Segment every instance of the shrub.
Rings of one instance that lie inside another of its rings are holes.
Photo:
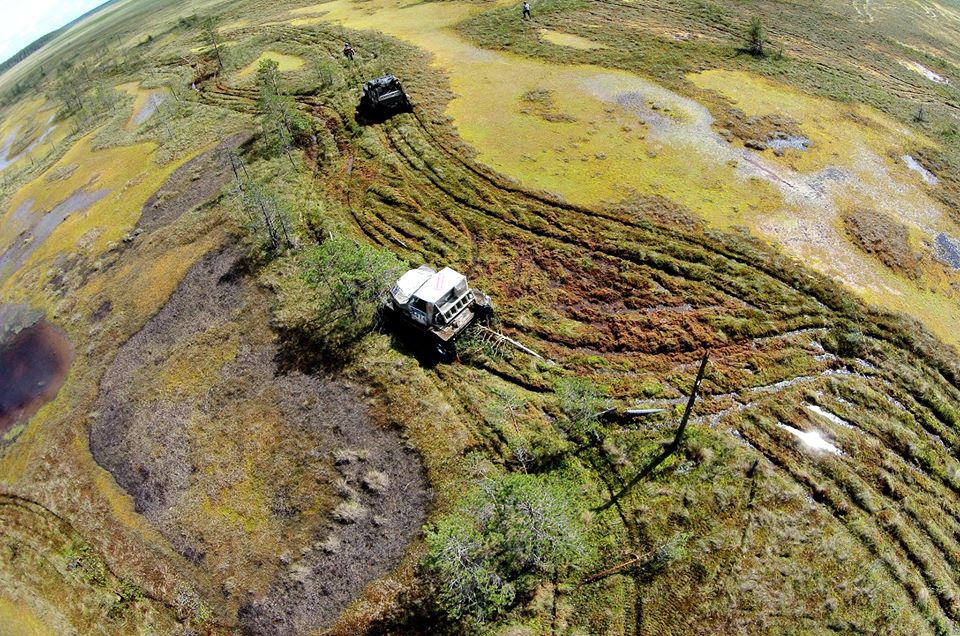
[[[529,593],[539,580],[547,576],[563,577],[593,553],[581,516],[576,495],[564,481],[532,475],[509,474],[501,477],[486,479],[465,497],[457,510],[426,529],[427,552],[426,566],[438,585],[440,605],[452,620],[468,618],[479,624],[490,620],[512,605],[518,596]]]
[[[358,340],[372,329],[386,291],[405,267],[391,252],[363,244],[341,235],[333,235],[320,245],[283,260],[269,281],[278,295],[274,318],[280,330],[296,336],[297,342],[315,347],[320,353],[329,357],[342,358]]]
[[[846,358],[854,358],[861,357],[867,351],[867,344],[863,335],[858,331],[844,329],[839,327],[832,330],[826,340],[825,345],[834,345],[831,347],[839,357]]]
[[[433,527],[427,530],[427,542],[429,550],[427,565],[438,581],[440,602],[449,617],[455,620],[469,618],[480,624],[498,614],[513,602],[515,594],[514,586],[504,580],[489,556],[487,540],[481,533],[474,519],[458,514],[445,517]]]

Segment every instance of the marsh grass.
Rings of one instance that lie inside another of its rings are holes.
[[[871,309],[837,284],[743,232],[706,230],[694,211],[652,195],[618,206],[579,207],[525,188],[475,162],[444,114],[451,87],[423,53],[385,36],[327,25],[232,26],[223,35],[234,38],[221,82],[211,80],[131,133],[122,131],[128,111],[109,119],[96,135],[104,152],[148,140],[158,145],[156,164],[167,166],[198,145],[252,122],[257,95],[230,77],[268,49],[306,60],[283,84],[312,123],[317,138],[298,147],[296,169],[255,141],[243,156],[254,178],[270,183],[287,198],[300,250],[258,271],[281,282],[275,321],[317,309],[303,292],[300,259],[333,232],[347,242],[411,262],[456,266],[493,297],[505,331],[558,363],[553,366],[476,342],[457,364],[425,367],[385,335],[358,329],[341,372],[365,387],[379,425],[400,431],[421,455],[435,494],[435,521],[455,509],[465,487],[497,472],[555,476],[574,484],[586,503],[579,508],[598,553],[589,571],[557,588],[546,576],[496,627],[614,633],[764,630],[942,631],[957,618],[956,533],[958,368],[953,351],[909,319]],[[212,631],[234,619],[209,571],[172,556],[85,454],[86,418],[105,361],[160,308],[190,265],[216,244],[223,226],[239,231],[219,202],[160,232],[132,262],[111,250],[76,273],[74,299],[43,291],[40,302],[70,319],[70,334],[92,361],[78,365],[56,412],[43,412],[2,460],[4,479],[51,501],[72,493],[60,510],[88,534],[106,524],[112,534],[97,545],[149,592],[180,608],[181,620]],[[877,53],[855,45],[862,28],[825,29],[826,10],[794,7],[788,19],[811,48],[766,61],[730,56],[742,11],[731,3],[683,1],[664,6],[604,3],[599,17],[582,2],[545,2],[537,8],[539,25],[591,39],[587,19],[601,23],[610,49],[586,51],[540,44],[511,7],[483,13],[459,29],[482,46],[561,62],[586,62],[638,71],[695,94],[683,77],[706,66],[751,70],[835,99],[866,101],[902,120],[909,101],[874,76],[860,77],[850,61],[855,52],[874,64]],[[397,571],[370,586],[331,631],[350,635],[391,625],[402,632],[423,608],[429,587],[418,568],[425,545],[416,541]],[[684,446],[615,508],[593,513],[663,449],[703,347],[711,348],[711,367]],[[139,8],[115,27],[139,43],[147,32],[155,38],[137,49],[167,61],[150,80],[118,72],[116,77],[155,87],[192,76],[177,56],[199,43],[187,26],[163,44],[162,16],[143,25]],[[400,73],[417,102],[417,109],[375,127],[360,127],[352,116],[362,80],[388,70]],[[222,526],[263,531],[278,503],[256,500],[257,481],[239,480],[230,500],[195,509],[197,523],[222,518]],[[815,456],[777,426],[828,426],[810,420],[802,405],[814,401],[856,425],[858,430],[830,429],[845,457]],[[666,414],[626,425],[596,425],[588,413],[570,428],[571,393],[589,403],[660,406]],[[170,356],[151,390],[203,393],[205,368],[190,364],[187,354]],[[222,447],[212,422],[204,439],[224,473],[237,468],[238,446]],[[212,333],[200,343],[212,364],[231,355],[236,343]],[[67,590],[99,588],[100,569],[87,581],[42,587],[37,594],[52,599]],[[366,514],[344,489],[337,517],[347,523]],[[590,574],[646,554],[651,556],[596,582],[583,582]],[[551,114],[549,94],[532,94],[523,102],[538,116]],[[269,22],[284,6],[260,2],[247,20]],[[30,168],[5,184],[5,201],[40,172]],[[353,66],[337,55],[345,33],[361,53]],[[115,309],[96,330],[87,318],[108,298]],[[821,37],[825,32],[843,44],[824,66]],[[67,161],[54,170],[68,182],[85,173]],[[944,148],[938,175],[956,172],[952,150]],[[268,418],[255,409],[232,414],[233,423]],[[99,618],[74,611],[70,620],[81,630]],[[705,36],[682,41],[670,37],[676,27]],[[605,388],[602,392],[561,390],[564,383]],[[943,112],[933,108],[929,132],[943,126]],[[343,546],[328,537],[319,548],[336,554]],[[386,487],[370,472],[368,490]],[[138,608],[132,588],[119,596]],[[40,283],[32,269],[20,281]],[[276,470],[303,468],[270,461]],[[356,461],[348,452],[332,461]]]

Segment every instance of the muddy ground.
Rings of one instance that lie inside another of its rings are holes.
[[[208,201],[219,193],[228,180],[234,177],[225,154],[236,150],[251,139],[250,133],[237,133],[222,141],[213,151],[205,153],[187,162],[172,174],[162,188],[147,200],[143,208],[136,228],[145,231],[150,231],[171,223],[191,209]]]
[[[278,376],[276,343],[266,327],[270,297],[250,280],[235,249],[225,248],[210,254],[192,268],[163,309],[123,346],[102,381],[96,419],[89,434],[93,456],[134,499],[136,510],[153,523],[183,557],[222,580],[221,594],[230,613],[236,608],[241,626],[247,633],[270,634],[300,633],[331,623],[367,582],[392,570],[423,524],[430,497],[419,459],[395,433],[376,428],[368,415],[361,390],[329,379],[294,372]],[[235,351],[235,357],[209,367],[210,343]]]

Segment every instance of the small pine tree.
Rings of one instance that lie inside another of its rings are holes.
[[[766,36],[761,17],[755,16],[751,20],[747,32],[748,50],[752,55],[760,57],[764,56],[764,47]]]
[[[215,19],[210,17],[201,20],[201,28],[204,38],[212,47],[217,59],[218,67],[218,72],[223,69],[224,65],[220,49],[220,40],[217,28],[217,23]]]
[[[269,251],[278,252],[285,248],[292,247],[292,242],[289,227],[289,218],[291,214],[288,204],[274,191],[255,182],[247,182],[239,191],[241,205],[249,220],[248,226],[251,236],[265,237],[269,243]]]
[[[257,74],[257,84],[259,91],[259,108],[261,115],[261,126],[275,150],[286,154],[293,168],[297,168],[291,152],[297,139],[309,130],[309,121],[298,108],[296,102],[292,97],[282,94],[279,87],[279,70],[277,62],[266,58],[260,64]]]

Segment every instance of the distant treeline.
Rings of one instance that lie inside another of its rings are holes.
[[[25,47],[8,59],[0,63],[0,75],[1,75],[53,39],[80,21],[93,14],[119,1],[120,0],[108,0],[102,4],[83,14],[61,28],[46,34],[42,36]]]
[[[48,42],[67,29],[67,26],[63,28],[53,31],[42,36],[25,47],[8,59],[0,64],[0,74],[2,74],[15,65],[43,46]]]

